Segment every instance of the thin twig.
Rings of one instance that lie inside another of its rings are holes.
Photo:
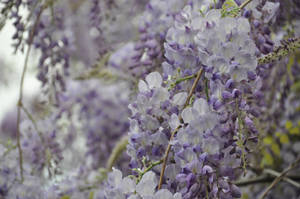
[[[40,138],[43,143],[43,138],[42,134],[39,130],[37,124],[35,120],[28,110],[24,107],[24,105],[21,106],[21,107],[27,116],[31,121]]]
[[[171,146],[171,142],[173,139],[178,130],[183,126],[180,125],[172,132],[169,143],[168,145],[163,159],[163,163],[160,175],[159,186],[158,184],[158,189],[161,189],[163,178],[167,162],[168,156],[169,153],[172,145]]]
[[[281,173],[271,169],[265,168],[267,169],[262,169],[256,168],[250,165],[247,165],[247,167],[255,173],[258,177],[256,177],[249,179],[242,180],[234,182],[237,186],[246,186],[254,184],[262,183],[266,183],[271,182],[277,177],[281,175]],[[281,179],[289,183],[298,188],[300,188],[299,186],[300,184],[298,183],[300,180],[300,175],[287,175]]]
[[[190,102],[190,100],[193,94],[200,79],[203,73],[203,69],[201,68],[198,72],[195,80],[190,91],[185,103],[184,108],[188,106]]]
[[[243,180],[238,181],[234,182],[234,184],[240,187],[242,186],[246,186],[255,184],[264,183],[272,182],[276,177],[277,176],[262,175],[264,176],[261,176],[249,179]],[[295,181],[300,181],[300,176],[298,175],[290,175],[286,176],[286,178],[291,180],[297,183],[299,183]]]
[[[27,71],[29,56],[31,49],[32,44],[33,42],[34,34],[40,19],[41,14],[44,9],[44,6],[43,6],[37,16],[37,18],[31,31],[29,37],[28,43],[28,47],[25,59],[22,73],[21,78],[19,94],[19,97],[17,105],[17,146],[19,153],[19,163],[21,180],[22,183],[24,179],[23,172],[23,157],[21,145],[20,140],[21,135],[20,134],[20,129],[21,115],[21,111],[23,95],[23,89],[26,71]]]
[[[198,74],[194,74],[192,75],[186,76],[178,79],[173,83],[171,83],[169,90],[172,89],[178,84],[184,81],[192,79],[196,77],[197,75]]]
[[[286,174],[297,166],[298,166],[299,162],[300,162],[300,158],[297,158],[289,167],[282,172],[279,176],[275,178],[271,185],[267,187],[263,193],[260,198],[261,199],[265,198],[269,192],[275,185],[281,181],[281,180]]]
[[[260,183],[264,183],[269,182],[274,180],[274,177],[268,176],[261,176],[257,177],[249,179],[248,179],[234,182],[232,183],[240,187],[241,186],[246,186]]]
[[[241,4],[239,8],[241,9],[239,10],[241,10],[247,6],[252,0],[248,0],[246,1],[242,4]]]
[[[179,125],[172,133],[170,138],[169,143],[165,152],[164,158],[163,159],[163,163],[161,171],[160,176],[158,187],[158,189],[161,189],[164,174],[167,162],[168,156],[169,153],[172,145],[171,146],[171,141],[172,141],[175,135],[182,126],[183,125]],[[191,98],[201,77],[203,73],[203,68],[201,68],[198,72],[195,80],[194,81],[188,96],[184,105],[183,109],[189,105],[190,101]],[[180,122],[182,119],[181,114],[179,117]]]
[[[287,176],[283,177],[282,180],[283,180],[298,188],[300,188],[300,184],[289,177]],[[264,173],[272,175],[276,177],[279,177],[280,175],[280,173],[274,170],[270,169],[264,169]]]

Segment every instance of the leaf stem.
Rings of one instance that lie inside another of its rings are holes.
[[[161,160],[151,163],[151,165],[145,169],[145,170],[140,173],[139,172],[139,176],[137,180],[136,184],[138,184],[142,178],[144,174],[151,170],[152,168],[162,163],[163,161],[164,160]]]
[[[170,89],[172,89],[178,84],[184,81],[189,80],[196,77],[198,75],[194,74],[192,75],[186,76],[178,79],[173,83],[170,85]]]

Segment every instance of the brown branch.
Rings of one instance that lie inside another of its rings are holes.
[[[239,9],[241,10],[247,6],[252,0],[247,0],[241,5],[240,5]]]
[[[195,80],[194,81],[194,82],[187,98],[185,103],[184,108],[188,106],[191,98],[193,94],[200,79],[203,73],[203,69],[201,68],[198,72]]]
[[[161,171],[160,176],[158,187],[158,189],[161,189],[164,174],[167,162],[168,156],[169,153],[172,145],[171,146],[171,141],[172,141],[175,135],[182,126],[183,125],[179,125],[172,133],[170,138],[169,143],[165,152],[164,158],[163,159],[163,163]],[[188,96],[184,105],[184,107],[183,109],[189,105],[190,101],[191,98],[201,77],[203,73],[203,68],[201,68],[198,72],[195,80],[194,81]],[[179,119],[181,122],[182,120],[182,118],[180,114]]]
[[[161,189],[163,178],[167,162],[168,156],[169,153],[172,145],[171,146],[171,142],[173,139],[178,130],[183,126],[180,125],[172,132],[169,143],[166,150],[163,160],[163,163],[161,171],[160,176],[158,187],[158,189]]]
[[[263,193],[260,198],[261,199],[265,198],[271,189],[277,184],[278,184],[285,175],[297,166],[298,166],[299,162],[300,162],[300,158],[297,158],[293,163],[289,165],[289,167],[282,172],[279,176],[275,178],[271,185],[267,187]]]
[[[23,157],[21,145],[20,140],[21,135],[20,130],[21,115],[21,111],[23,95],[23,89],[26,71],[27,71],[29,56],[31,49],[31,48],[33,41],[35,31],[40,20],[40,17],[45,7],[43,6],[37,16],[36,20],[32,29],[29,36],[28,44],[28,48],[27,50],[25,59],[22,73],[21,78],[19,93],[19,96],[17,106],[17,146],[19,154],[19,163],[20,171],[21,181],[22,183],[24,179],[23,172]]]
[[[293,177],[296,177],[294,176],[293,175],[291,179],[291,177],[287,176],[285,177],[283,177],[282,180],[283,180],[298,188],[300,188],[300,184],[292,179]],[[280,173],[274,170],[270,169],[264,169],[264,173],[271,175],[275,177],[279,177],[280,175]],[[299,178],[300,181],[300,176],[298,176]]]
[[[272,182],[276,177],[277,176],[271,176],[263,175],[265,176],[261,176],[249,179],[238,181],[234,182],[235,185],[242,187],[242,186],[246,186],[255,184],[264,183]],[[300,176],[298,175],[290,175],[286,176],[286,179],[289,179],[297,183],[300,181]]]

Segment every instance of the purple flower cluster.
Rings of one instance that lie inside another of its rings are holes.
[[[134,167],[142,166],[142,160],[145,156],[147,161],[152,161],[159,160],[163,155],[167,145],[172,130],[169,123],[173,113],[178,114],[179,110],[183,107],[185,98],[187,97],[187,93],[179,93],[172,97],[169,95],[167,88],[162,86],[162,76],[157,72],[153,72],[146,76],[146,82],[142,80],[139,83],[139,93],[136,102],[129,105],[132,115],[130,123],[128,153],[132,157],[131,166]]]
[[[182,8],[185,4],[184,1],[177,0],[173,1],[162,0],[155,0],[147,3],[145,7],[145,11],[139,17],[139,40],[136,42],[128,44],[121,48],[117,55],[111,57],[110,61],[112,66],[125,70],[134,76],[139,77],[143,77],[150,72],[156,69],[159,69],[163,59],[163,43],[165,39],[167,29],[172,25],[173,21],[177,14]],[[128,60],[124,66],[123,63],[125,59]],[[124,59],[123,56],[119,57],[119,55],[125,53]],[[126,55],[129,51],[130,56]]]
[[[117,141],[128,132],[129,124],[127,120],[129,115],[129,111],[127,107],[129,102],[129,92],[127,88],[127,84],[122,83],[111,85],[102,85],[103,82],[95,80],[90,80],[78,83],[73,81],[69,82],[67,92],[60,95],[60,107],[58,107],[58,113],[56,113],[56,122],[61,125],[62,121],[66,130],[64,137],[64,145],[72,150],[72,148],[77,146],[76,143],[84,141],[86,146],[84,158],[85,160],[85,164],[78,164],[88,169],[97,169],[101,167],[105,167],[106,162]],[[125,155],[120,161],[119,167],[125,169],[128,159]]]

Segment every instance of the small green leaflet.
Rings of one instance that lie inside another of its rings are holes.
[[[239,6],[236,4],[234,0],[227,0],[223,3],[222,8],[222,12],[221,10],[222,16],[223,17],[229,16],[233,17],[237,16],[239,14],[240,10]]]

